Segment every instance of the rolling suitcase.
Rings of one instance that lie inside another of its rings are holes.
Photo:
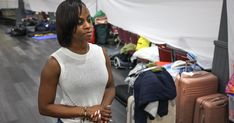
[[[218,93],[215,94],[204,96],[197,98],[195,107],[194,118],[194,122],[192,123],[228,123],[228,99],[225,95]]]
[[[194,72],[184,72],[180,75],[177,75],[176,78],[176,87],[177,91],[176,104],[176,123],[191,123],[193,122],[194,110],[196,99],[198,97],[211,94],[217,92],[218,80],[216,76],[209,72],[203,71],[198,71]]]

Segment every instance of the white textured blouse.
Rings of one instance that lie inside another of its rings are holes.
[[[61,104],[76,106],[91,106],[101,104],[101,102],[103,98],[105,89],[108,79],[108,74],[106,66],[106,60],[103,51],[101,47],[94,44],[89,44],[89,51],[85,54],[78,54],[73,52],[68,49],[63,47],[54,52],[51,56],[55,58],[58,62],[61,70],[59,80],[59,86],[61,87],[62,91],[62,97]],[[76,119],[60,119],[65,123],[79,123],[81,122],[79,118],[74,118]]]

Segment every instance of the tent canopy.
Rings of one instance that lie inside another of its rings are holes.
[[[166,43],[175,47],[180,48],[187,51],[191,51],[196,54],[198,59],[198,63],[203,67],[207,69],[211,68],[212,64],[214,50],[214,46],[213,41],[218,39],[219,28],[221,16],[222,0],[189,0],[185,1],[177,0],[143,0],[110,0],[108,1],[99,1],[100,7],[106,14],[109,22],[115,25],[132,32],[142,35],[147,38],[152,42],[157,43]]]
[[[14,8],[18,8],[18,0],[0,0],[0,9]]]
[[[55,12],[58,5],[63,1],[65,0],[24,0],[25,5],[25,9],[36,11],[54,12]],[[96,13],[96,0],[84,0],[84,2],[89,9],[92,16]]]
[[[110,23],[114,25],[122,28],[129,31],[145,37],[152,42],[157,43],[166,43],[170,45],[175,47],[180,48],[186,51],[190,51],[196,54],[198,59],[198,63],[204,68],[211,69],[214,52],[214,46],[213,41],[218,39],[219,28],[220,24],[222,5],[223,0],[156,0],[88,0],[83,0],[86,4],[89,9],[92,16],[94,16],[97,10],[102,10],[107,16]],[[37,11],[55,12],[57,7],[62,0],[24,0],[26,9]],[[0,0],[0,2],[5,1],[13,1],[15,2],[19,0]],[[4,4],[0,4],[1,6]]]

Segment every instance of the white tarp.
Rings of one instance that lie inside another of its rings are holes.
[[[185,0],[187,1],[179,0],[83,0],[86,4],[89,9],[92,16],[96,13],[97,8],[101,9],[107,14],[108,20],[111,23],[126,30],[136,33],[143,36],[156,43],[167,43],[178,48],[183,49],[187,51],[191,51],[198,56],[198,62],[205,68],[211,68],[212,64],[214,50],[214,46],[213,41],[218,39],[219,27],[221,16],[222,4],[222,0]],[[26,9],[37,11],[55,12],[57,7],[62,0],[24,0]]]
[[[228,20],[228,43],[229,59],[229,74],[231,77],[231,75],[234,71],[234,13],[233,15],[234,9],[234,0],[227,0],[227,14],[228,18],[227,16]]]
[[[35,11],[40,12],[40,11],[51,12],[55,12],[59,4],[63,1],[65,0],[24,0],[25,6],[26,9]],[[96,9],[97,5],[96,4],[96,0],[83,0],[83,1],[89,9],[92,16],[93,15],[96,13]]]
[[[25,5],[25,9],[31,10],[39,12],[41,11],[50,12],[55,12],[57,7],[63,0],[24,0]]]
[[[167,43],[171,45],[185,50],[194,52],[198,57],[198,62],[205,68],[211,68],[212,64],[214,50],[214,46],[213,41],[218,39],[219,28],[221,16],[222,4],[222,0],[157,0],[100,0],[99,3],[100,3],[99,8],[103,10],[107,14],[108,20],[112,24],[127,30],[138,34],[143,36],[156,43]]]
[[[88,8],[92,17],[93,16],[96,14],[98,5],[97,4],[97,0],[83,0],[84,4],[85,3]]]
[[[11,8],[18,8],[18,0],[0,0],[0,9],[1,9],[4,8],[2,9]]]

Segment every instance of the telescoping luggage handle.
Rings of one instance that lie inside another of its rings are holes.
[[[188,67],[194,64],[196,64],[196,60],[186,60],[185,63],[186,61],[185,68],[185,72],[188,72]],[[192,70],[194,70],[193,68]]]
[[[197,68],[195,67],[199,67],[195,65],[198,65],[196,63],[198,62],[195,60],[186,60],[184,65],[182,65],[184,66],[180,68],[180,70],[179,75],[180,75],[185,72],[192,72]]]
[[[189,66],[194,65],[196,64],[196,60],[187,60],[186,63],[185,71],[181,72],[179,75],[184,78],[195,78],[206,75],[209,73],[205,71],[194,71],[195,68],[192,68],[192,71],[189,72],[188,70]]]

